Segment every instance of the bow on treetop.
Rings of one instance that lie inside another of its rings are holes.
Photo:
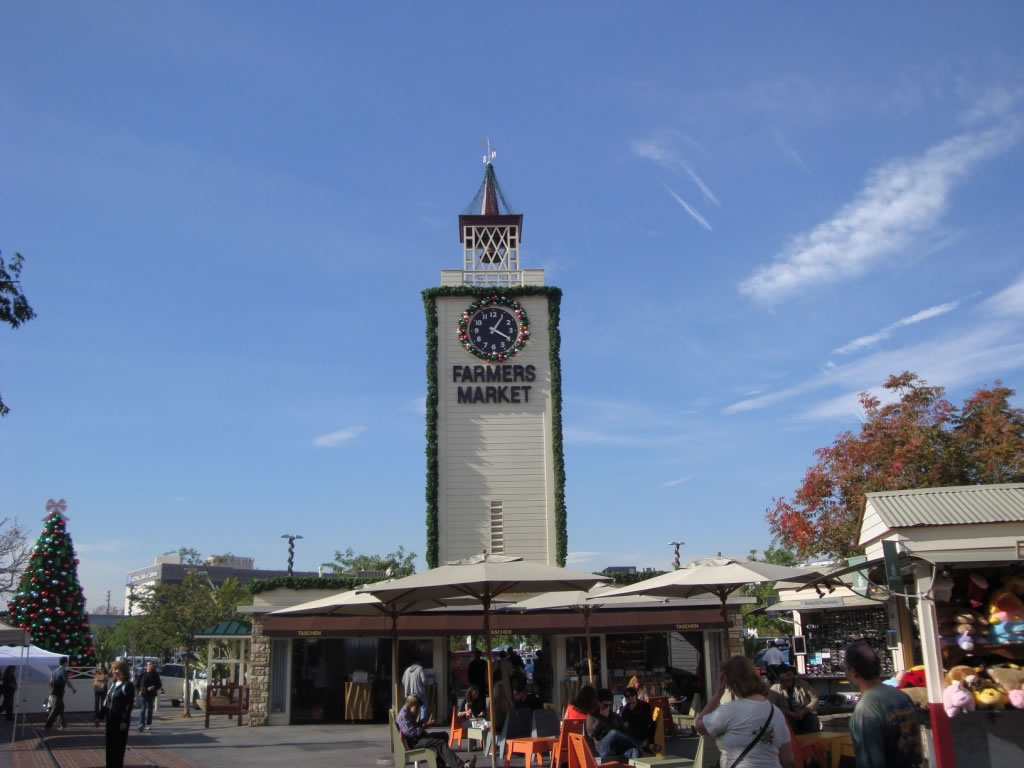
[[[50,499],[46,502],[45,508],[49,516],[60,515],[64,513],[67,507],[65,500],[63,498],[57,501]]]

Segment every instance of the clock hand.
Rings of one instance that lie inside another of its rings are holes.
[[[492,333],[496,333],[506,339],[507,341],[510,340],[510,337],[498,329],[497,325],[490,328]]]

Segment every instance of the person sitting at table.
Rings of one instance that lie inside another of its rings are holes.
[[[410,748],[428,748],[434,751],[445,768],[475,768],[476,760],[475,756],[469,761],[463,761],[450,749],[448,733],[430,733],[425,730],[428,725],[432,725],[434,721],[421,721],[420,716],[421,702],[418,696],[413,694],[406,697],[405,704],[400,711],[396,719],[396,724]]]
[[[486,701],[482,695],[479,687],[475,685],[470,685],[463,699],[459,702],[457,710],[457,715],[462,718],[477,718],[486,717]]]
[[[613,696],[609,689],[602,689],[597,693],[598,708],[589,714],[586,720],[586,734],[592,740],[596,753],[603,758],[611,756],[621,756],[626,759],[639,758],[644,753],[641,745],[625,731],[625,726],[622,718],[612,710]]]
[[[632,737],[645,751],[654,752],[653,741],[657,724],[653,721],[651,705],[639,698],[637,691],[634,687],[627,687],[624,693],[624,699],[619,713],[623,722],[626,733]]]
[[[587,684],[581,687],[572,701],[568,706],[566,712],[565,719],[576,720],[586,720],[587,716],[598,709],[599,702],[596,691],[592,685]]]
[[[684,699],[681,690],[670,673],[666,672],[662,678],[662,695],[666,697],[673,712],[676,712],[684,704]]]
[[[543,705],[538,696],[529,692],[524,681],[515,681],[513,684],[513,704],[515,709],[524,708],[532,710],[542,709]]]
[[[796,677],[795,669],[787,664],[778,666],[779,682],[772,685],[768,693],[768,699],[781,710],[788,720],[795,733],[800,734],[820,731],[820,722],[816,712],[818,704],[818,696],[809,683]]]
[[[648,692],[645,686],[644,687],[639,678],[634,674],[629,681],[627,687],[632,688],[636,691],[638,699],[646,702],[648,698]]]

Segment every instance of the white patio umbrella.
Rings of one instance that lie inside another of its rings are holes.
[[[611,597],[607,596],[614,588],[604,584],[599,584],[588,590],[550,592],[534,596],[509,606],[506,610],[531,611],[569,609],[582,614],[585,632],[589,683],[594,683],[591,643],[590,619],[593,612],[605,606],[612,607],[624,607],[628,605],[647,604],[659,604],[665,602],[664,598],[641,595]]]
[[[492,679],[491,664],[490,614],[494,600],[503,594],[587,590],[599,583],[610,581],[607,577],[524,560],[520,557],[484,554],[436,567],[425,572],[398,579],[364,585],[355,590],[360,593],[370,593],[388,605],[401,601],[430,599],[443,600],[460,597],[468,597],[480,603],[483,609],[483,625],[487,654],[488,681]],[[494,719],[494,697],[490,696],[490,721]],[[491,756],[493,764],[495,739],[491,738]]]
[[[272,612],[273,615],[322,615],[385,616],[391,618],[392,640],[392,675],[394,704],[397,714],[400,698],[400,680],[398,666],[398,645],[397,622],[399,616],[440,607],[450,607],[454,601],[429,597],[419,597],[413,596],[398,599],[385,603],[372,594],[351,590],[323,598]]]
[[[599,599],[625,595],[641,595],[685,598],[710,593],[720,598],[723,624],[723,640],[725,655],[729,656],[731,652],[728,634],[726,602],[729,596],[744,585],[782,580],[798,581],[815,577],[819,572],[811,569],[797,568],[738,558],[724,557],[720,554],[715,557],[698,559],[662,575],[604,593]]]

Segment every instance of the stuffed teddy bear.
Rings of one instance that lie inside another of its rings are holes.
[[[953,717],[963,712],[974,711],[976,708],[976,702],[973,693],[961,682],[957,681],[947,687],[943,693],[943,705],[947,715]]]
[[[985,670],[986,675],[1005,691],[1018,690],[1024,688],[1024,670],[1018,666],[1009,664],[1005,664],[997,666],[990,667]]]
[[[911,700],[916,707],[927,708],[928,704],[927,689],[922,687],[909,687],[902,690]]]
[[[978,679],[978,675],[981,669],[962,664],[953,667],[948,670],[945,675],[945,680],[947,687],[957,683],[964,683],[969,687],[974,687]]]

